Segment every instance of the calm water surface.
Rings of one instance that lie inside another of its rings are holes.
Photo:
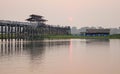
[[[10,41],[0,40],[0,74],[120,74],[120,40],[117,39],[113,40],[114,39],[108,40],[97,40],[93,39],[89,40],[79,39],[70,39],[66,40],[52,40],[34,41],[22,41],[24,40],[18,41],[12,40]]]

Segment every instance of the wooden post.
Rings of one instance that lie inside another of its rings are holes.
[[[2,39],[3,41],[3,26],[1,26],[1,31]]]
[[[17,38],[19,41],[19,24],[17,27]]]
[[[33,30],[34,30],[32,26],[31,28],[31,40],[33,40]]]
[[[18,26],[18,41],[20,38],[20,26]]]
[[[25,40],[26,38],[27,40],[28,32],[27,26],[24,26],[24,34]]]
[[[22,27],[20,25],[19,29],[20,27],[20,33],[19,31],[20,35],[19,36],[21,40],[22,29],[21,31]]]
[[[15,26],[15,39],[17,39],[17,23]]]
[[[10,24],[8,24],[8,39],[10,39]]]
[[[22,29],[22,38],[25,39],[25,26],[23,26]]]
[[[11,26],[11,39],[13,39],[13,26]]]
[[[7,39],[7,25],[5,25],[5,39]]]

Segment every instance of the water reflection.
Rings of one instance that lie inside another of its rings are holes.
[[[9,41],[7,40],[3,40],[5,41],[0,41],[0,56],[8,56],[17,54],[21,54],[23,49],[21,48],[23,48],[23,44],[22,41],[17,41],[13,40]]]
[[[42,42],[23,42],[23,51],[26,52],[25,55],[29,55],[31,62],[32,63],[41,63],[41,62],[43,58],[43,56],[45,52],[45,44]],[[39,61],[38,62],[38,60],[39,60]]]
[[[108,39],[87,39],[86,42],[86,47],[92,47],[97,49],[100,48],[98,49],[103,49],[103,47],[109,47],[110,45],[110,40]]]
[[[8,63],[8,65],[10,61],[11,64],[9,65],[11,65],[17,69],[20,69],[16,67],[22,67],[23,69],[29,66],[30,73],[32,70],[32,72],[35,71],[35,70],[40,68],[42,63],[44,63],[45,56],[46,50],[50,51],[54,49],[52,48],[57,48],[63,46],[61,47],[65,46],[69,46],[70,42],[69,40],[46,40],[36,41],[32,41],[16,40],[9,40],[11,41],[5,40],[0,40],[0,65],[2,68],[2,65],[6,67],[11,67],[9,66],[4,64],[4,63]],[[20,64],[17,64],[18,63]]]
[[[45,52],[46,47],[48,49],[51,47],[67,46],[71,43],[70,42],[69,40],[49,40],[35,41],[30,41],[16,40],[12,39],[14,40],[7,41],[9,40],[0,40],[0,57],[5,56],[9,56],[14,55],[12,56],[17,55],[22,55],[20,56],[24,55],[28,55],[28,53],[31,57],[31,60],[35,60],[33,59],[42,57]]]
[[[72,55],[73,57],[73,51],[72,40],[70,40],[69,51],[69,58],[71,63],[73,59]]]
[[[106,55],[110,55],[111,54],[111,51],[110,51],[110,40],[109,39],[88,39],[88,40],[86,40],[86,47],[87,48],[86,50],[88,55],[92,55],[92,57],[95,57],[98,58],[98,56],[101,57],[101,56],[105,56],[104,58],[109,58],[110,56],[106,56]],[[101,58],[102,60],[103,58]],[[96,56],[93,55],[96,55]],[[88,49],[89,48],[89,49]],[[97,56],[97,57],[96,56]],[[100,58],[99,58],[100,59]]]
[[[86,39],[86,44],[90,44],[94,45],[101,44],[108,44],[109,45],[110,40],[108,39]]]
[[[48,40],[44,41],[47,47],[57,47],[62,46],[66,46],[70,45],[70,40]]]
[[[120,40],[114,40],[101,39],[103,40],[90,39],[84,40],[86,39],[73,39],[69,40],[52,40],[34,41],[15,40],[9,40],[11,41],[6,40],[0,41],[0,74],[55,74],[53,73],[62,74],[104,74],[117,74],[115,73],[120,74],[120,58],[119,60],[120,54],[120,49],[119,51],[120,45]]]

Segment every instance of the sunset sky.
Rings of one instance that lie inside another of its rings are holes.
[[[47,23],[49,24],[65,26],[66,25],[75,26],[81,28],[79,27],[88,26],[92,26],[99,27],[97,26],[110,27],[119,27],[120,25],[120,0],[0,0],[0,20],[6,20],[21,21],[25,21],[25,20],[30,14],[34,14],[43,15],[48,21]]]

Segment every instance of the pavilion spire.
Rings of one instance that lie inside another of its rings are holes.
[[[44,23],[48,20],[44,19],[44,17],[40,15],[31,14],[33,15],[29,15],[31,16],[27,19],[25,20],[32,22],[37,22]]]

